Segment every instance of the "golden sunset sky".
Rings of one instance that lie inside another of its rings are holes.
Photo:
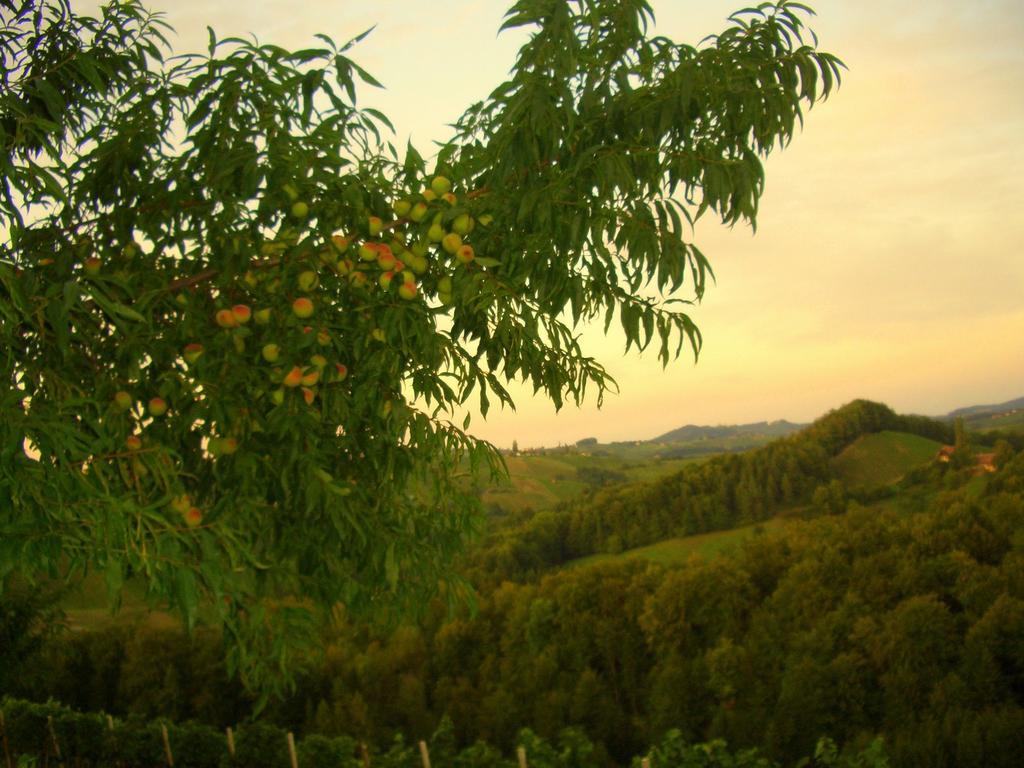
[[[1024,395],[1024,19],[1018,0],[955,1],[807,0],[819,13],[812,23],[823,48],[839,56],[850,68],[837,95],[808,114],[805,128],[788,149],[770,156],[757,234],[738,226],[732,231],[707,218],[694,237],[712,262],[718,280],[692,314],[706,338],[699,364],[685,357],[663,370],[654,355],[624,355],[622,335],[581,328],[585,348],[606,365],[621,387],[599,412],[592,403],[555,414],[549,402],[514,388],[518,411],[492,412],[486,421],[475,417],[470,431],[501,446],[553,445],[593,436],[603,441],[650,438],[686,423],[711,424],[780,419],[805,422],[857,396],[886,402],[901,412],[940,414],[960,406],[1001,401]],[[341,42],[376,24],[376,31],[356,48],[352,56],[386,85],[386,91],[362,90],[362,104],[381,108],[395,123],[399,147],[410,137],[426,156],[433,141],[448,137],[447,124],[504,79],[526,34],[520,30],[495,36],[508,3],[495,0],[379,0],[375,2],[255,0],[147,0],[148,7],[165,11],[178,52],[204,50],[208,23],[222,36],[255,34],[259,40],[293,48],[309,46],[319,31]],[[727,14],[749,3],[721,0],[655,0],[656,33],[690,44],[725,28]],[[79,11],[94,9],[97,3],[73,3]]]

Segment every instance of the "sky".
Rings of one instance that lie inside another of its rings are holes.
[[[849,67],[837,94],[808,113],[804,129],[787,149],[769,156],[756,236],[741,224],[730,230],[707,217],[698,226],[694,240],[711,261],[717,280],[691,314],[705,337],[700,360],[684,356],[664,370],[653,354],[625,354],[622,334],[581,327],[582,344],[617,380],[620,393],[559,412],[529,389],[511,388],[518,408],[473,417],[471,432],[502,447],[550,446],[596,436],[600,441],[648,439],[687,423],[716,424],[783,419],[805,423],[858,396],[887,403],[898,411],[938,415],[964,405],[1000,402],[1024,395],[1024,24],[1018,0],[885,0],[808,0],[818,14],[811,23],[823,49],[838,55]],[[425,154],[469,104],[484,97],[505,78],[526,35],[521,30],[495,35],[510,0],[378,0],[374,2],[255,0],[147,0],[176,30],[173,45],[180,52],[205,49],[208,24],[221,36],[255,34],[259,40],[291,48],[309,47],[318,32],[342,42],[376,24],[374,32],[354,49],[352,57],[385,84],[385,90],[360,92],[360,105],[378,107],[393,120],[399,147],[409,138]],[[693,45],[709,33],[723,30],[728,13],[750,3],[724,0],[652,0],[659,34]],[[96,8],[96,2],[72,2],[80,12]]]

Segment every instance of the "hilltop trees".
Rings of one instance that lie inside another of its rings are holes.
[[[0,336],[4,386],[0,394],[0,576],[102,572],[115,604],[126,578],[141,578],[153,600],[174,606],[191,626],[201,608],[228,628],[232,663],[255,687],[276,685],[318,609],[409,607],[438,592],[459,600],[449,565],[470,527],[478,504],[458,475],[463,464],[501,471],[500,456],[449,417],[472,398],[510,404],[505,382],[525,380],[559,407],[613,386],[603,367],[580,350],[574,326],[598,318],[621,323],[630,345],[655,346],[663,363],[702,342],[678,292],[701,298],[710,264],[689,236],[692,219],[711,212],[727,223],[754,222],[764,181],[761,157],[790,140],[805,110],[834,91],[841,63],[812,45],[804,6],[783,0],[736,13],[724,32],[695,47],[646,34],[652,15],[645,2],[524,0],[511,7],[504,26],[532,30],[509,78],[457,120],[452,140],[428,163],[411,145],[400,151],[387,140],[387,117],[356,105],[356,83],[378,84],[349,57],[350,48],[321,35],[316,47],[297,51],[211,35],[208,54],[169,57],[162,20],[134,2],[111,2],[94,18],[76,14],[66,0],[3,2],[3,88],[0,92],[0,228],[8,233],[0,254]]]

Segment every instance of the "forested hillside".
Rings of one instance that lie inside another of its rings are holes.
[[[813,501],[814,491],[836,479],[832,459],[860,436],[885,430],[896,430],[944,442],[952,441],[953,427],[926,418],[898,415],[885,405],[859,399],[826,415],[799,432],[746,453],[721,455],[657,480],[609,486],[531,518],[523,524],[497,531],[474,556],[469,567],[478,580],[521,579],[575,558],[602,552],[613,553],[672,537],[731,528],[768,519],[781,509]]]
[[[722,738],[736,749],[758,746],[786,766],[811,753],[823,735],[856,753],[880,734],[895,766],[1011,766],[1024,747],[1024,455],[1004,443],[993,475],[977,475],[969,461],[933,462],[908,474],[883,502],[865,506],[850,500],[845,512],[789,522],[718,556],[666,567],[636,559],[546,572],[533,580],[480,587],[477,610],[452,617],[436,604],[419,624],[366,630],[343,620],[323,637],[324,658],[312,660],[291,697],[270,703],[263,717],[298,732],[345,735],[383,745],[398,731],[410,738],[427,737],[448,714],[459,746],[483,739],[508,753],[523,726],[553,741],[566,726],[578,726],[595,745],[594,764],[626,762],[674,728],[690,743]],[[252,711],[252,701],[226,679],[216,635],[164,629],[117,627],[41,641],[40,653],[23,644],[18,658],[4,660],[18,673],[5,690],[35,699],[50,696],[84,709],[201,719],[222,726],[237,722]],[[865,430],[899,427],[926,433],[934,427],[901,420],[882,406],[857,402],[817,422],[804,433],[738,466],[737,477],[771,465],[767,457],[815,456],[805,465],[815,471]],[[804,492],[814,484],[801,477]]]

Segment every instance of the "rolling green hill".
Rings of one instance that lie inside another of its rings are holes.
[[[616,554],[598,554],[580,558],[567,563],[566,567],[579,567],[593,564],[631,559],[641,559],[664,565],[682,564],[694,556],[706,559],[732,549],[745,540],[753,536],[769,532],[775,533],[783,529],[787,521],[781,516],[763,522],[732,529],[669,539]]]
[[[887,430],[861,436],[832,460],[834,470],[838,478],[850,489],[874,487],[891,484],[899,480],[908,472],[933,460],[942,445],[938,442],[912,434]]]

